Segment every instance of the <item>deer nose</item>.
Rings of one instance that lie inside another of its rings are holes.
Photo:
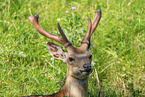
[[[91,71],[91,65],[89,64],[84,64],[83,67],[87,72]]]

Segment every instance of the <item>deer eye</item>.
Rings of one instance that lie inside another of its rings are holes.
[[[75,60],[71,57],[69,57],[69,61],[71,62]]]

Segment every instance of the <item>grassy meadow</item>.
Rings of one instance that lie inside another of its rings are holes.
[[[59,91],[65,82],[66,74],[66,65],[60,60],[53,60],[46,47],[46,43],[50,41],[58,43],[45,37],[38,33],[32,25],[28,20],[28,16],[34,16],[35,14],[39,14],[39,22],[41,26],[47,31],[59,36],[59,33],[57,29],[57,22],[59,22],[67,37],[72,42],[74,46],[79,46],[81,41],[87,31],[88,21],[89,16],[93,20],[97,10],[100,9],[102,10],[102,17],[98,27],[92,36],[91,43],[91,51],[93,55],[93,60],[92,65],[94,69],[93,73],[89,79],[89,92],[96,97],[119,97],[123,96],[130,97],[141,97],[145,96],[145,6],[145,0],[37,0],[1,0],[0,3],[0,83],[0,97],[17,97],[23,95],[38,95],[36,94],[45,95],[50,94]],[[72,6],[76,8],[75,10],[72,10]]]

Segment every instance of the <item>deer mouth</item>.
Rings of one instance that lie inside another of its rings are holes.
[[[84,79],[90,75],[93,70],[92,67],[90,69],[78,68],[73,68],[72,76],[79,79]]]
[[[87,69],[84,70],[80,70],[81,74],[84,75],[89,75],[92,71],[91,67],[90,69],[85,70]]]

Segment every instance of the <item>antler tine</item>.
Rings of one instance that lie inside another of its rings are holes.
[[[81,42],[82,43],[89,43],[89,40],[88,40],[91,33],[92,25],[91,19],[89,17],[88,19],[88,29],[86,34]]]
[[[89,21],[87,33],[86,34],[82,41],[82,43],[86,43],[85,44],[81,44],[82,48],[86,47],[89,51],[89,49],[91,44],[90,42],[91,36],[97,27],[101,18],[101,10],[97,10],[97,12],[95,16],[94,22],[93,23],[93,27],[92,25],[90,17],[88,20]]]
[[[60,25],[59,24],[58,22],[57,25],[57,26],[60,33],[64,42],[65,42],[64,47],[67,47],[71,45],[71,41],[70,43],[63,31]]]
[[[67,48],[67,47],[71,45],[71,44],[66,37],[59,24],[57,24],[58,28],[59,31],[62,36],[62,38],[55,35],[51,34],[47,32],[43,29],[41,28],[38,21],[39,15],[37,14],[35,14],[34,17],[32,16],[29,17],[29,20],[38,32],[45,36],[58,42],[62,44],[63,44],[63,46]]]
[[[95,16],[95,17],[92,28],[90,36],[91,36],[97,27],[101,18],[101,10],[97,10],[97,12]]]

